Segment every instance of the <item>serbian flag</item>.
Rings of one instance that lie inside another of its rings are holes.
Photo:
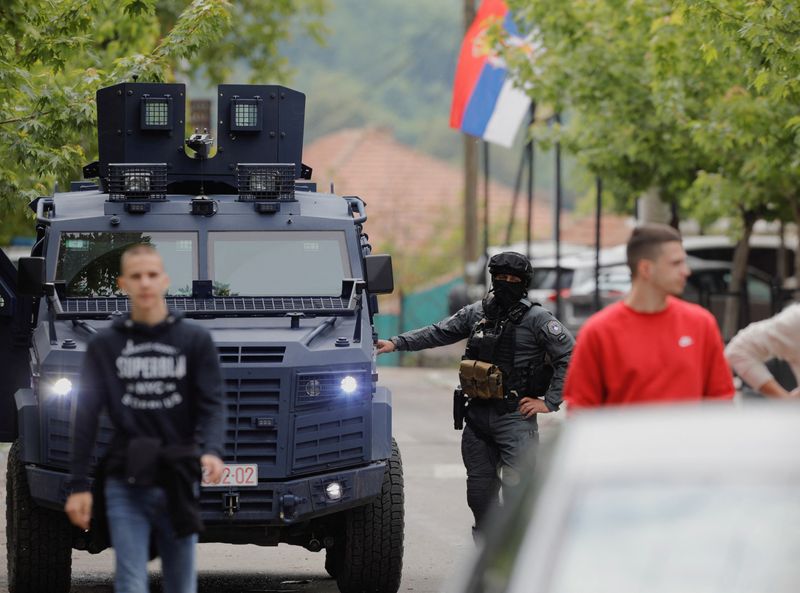
[[[462,43],[455,78],[449,126],[486,141],[510,147],[519,128],[530,108],[530,97],[514,85],[502,61],[485,45],[485,34],[492,23],[501,22],[512,39],[522,40],[506,4],[503,0],[483,0],[475,18]]]

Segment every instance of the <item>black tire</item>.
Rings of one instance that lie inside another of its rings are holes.
[[[18,441],[11,446],[7,462],[6,522],[8,577],[9,593],[68,593],[70,589],[71,575],[71,528],[65,514],[37,506],[31,498],[25,468],[20,459],[20,446]]]
[[[344,540],[336,572],[337,585],[341,593],[396,593],[399,589],[402,571],[404,524],[404,500],[402,462],[397,443],[392,441],[392,454],[385,471],[380,495],[372,503],[348,511],[345,516]]]
[[[339,558],[339,548],[335,547],[332,547],[326,550],[325,569],[332,578],[337,578],[338,572],[338,567],[340,566],[341,562]]]

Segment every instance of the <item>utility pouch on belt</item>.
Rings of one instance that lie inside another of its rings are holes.
[[[503,399],[503,387],[502,372],[497,366],[490,363],[467,359],[461,361],[459,372],[459,376],[461,387],[465,394],[472,398],[489,399]]]
[[[460,386],[454,390],[453,399],[453,412],[454,430],[463,430],[466,405],[468,400]]]

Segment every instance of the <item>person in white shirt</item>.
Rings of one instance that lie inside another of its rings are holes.
[[[800,378],[800,302],[786,308],[780,313],[769,319],[753,323],[740,331],[730,342],[724,351],[729,363],[739,376],[752,387],[766,396],[776,398],[800,398],[800,388],[788,391],[778,383],[765,364],[769,359],[778,358],[787,362],[796,379]]]

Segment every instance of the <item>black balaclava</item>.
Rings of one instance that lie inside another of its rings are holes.
[[[511,282],[492,278],[492,291],[500,307],[507,310],[515,304],[527,294],[527,286],[522,282]]]
[[[532,267],[528,258],[518,252],[503,252],[491,257],[488,266],[492,279],[492,292],[497,305],[504,310],[508,310],[525,297],[532,277]],[[509,274],[520,278],[520,282],[511,282],[495,279],[497,274]]]

